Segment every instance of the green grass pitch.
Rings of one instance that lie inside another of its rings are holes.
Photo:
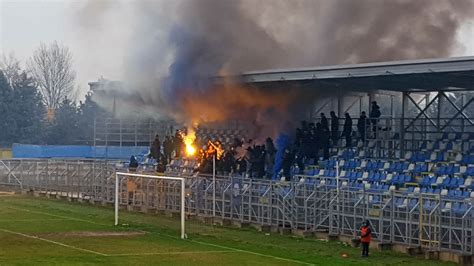
[[[190,236],[186,241],[179,238],[179,223],[177,219],[162,216],[121,211],[121,226],[113,226],[113,209],[50,199],[16,196],[0,196],[0,265],[93,265],[98,264],[119,265],[296,265],[452,265],[452,264],[415,258],[400,253],[371,251],[371,258],[361,258],[359,249],[339,243],[292,236],[283,236],[275,233],[267,234],[251,229],[239,229],[205,225],[195,221],[187,223],[186,228]],[[348,253],[348,258],[342,258],[341,253]]]

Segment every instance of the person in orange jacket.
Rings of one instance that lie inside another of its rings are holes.
[[[360,240],[362,247],[362,257],[368,257],[369,251],[369,247],[371,239],[372,234],[369,221],[367,219],[360,229],[361,233]]]

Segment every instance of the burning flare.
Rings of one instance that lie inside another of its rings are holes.
[[[186,154],[189,158],[190,157],[194,156],[196,152],[196,148],[195,148],[194,144],[196,137],[195,130],[191,128],[189,129],[188,130],[186,135],[184,132],[180,133],[182,134],[183,141],[185,145],[185,148]]]

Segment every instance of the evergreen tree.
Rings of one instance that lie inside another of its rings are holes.
[[[78,122],[81,133],[79,137],[79,141],[84,144],[91,145],[93,144],[94,132],[94,123],[95,119],[104,115],[106,111],[103,109],[92,99],[93,95],[92,91],[90,91],[86,94],[84,102],[80,102],[79,111],[79,120]]]
[[[54,119],[48,128],[48,132],[47,143],[57,145],[68,145],[77,144],[77,140],[79,139],[80,133],[78,125],[79,115],[75,103],[66,98],[61,102],[59,107],[56,111]]]
[[[4,71],[0,71],[0,146],[8,146],[11,142],[12,131],[11,128],[10,109],[9,111],[12,94],[12,90],[3,72]]]
[[[13,142],[38,144],[42,142],[44,135],[44,128],[46,109],[42,102],[41,96],[36,88],[32,79],[24,72],[19,75],[17,80],[13,87],[10,105],[10,114],[12,126],[14,129],[14,135],[11,140]]]

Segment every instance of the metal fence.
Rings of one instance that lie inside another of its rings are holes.
[[[369,219],[376,239],[382,243],[403,244],[409,246],[426,248],[432,250],[454,251],[472,254],[474,245],[473,234],[474,230],[472,204],[471,199],[447,199],[438,194],[413,194],[396,191],[382,192],[349,187],[344,182],[340,182],[339,190],[329,179],[322,179],[315,183],[312,178],[300,176],[291,182],[282,182],[266,180],[255,180],[238,177],[216,177],[215,182],[209,176],[193,176],[186,179],[186,210],[188,214],[209,217],[224,219],[245,223],[310,232],[326,232],[333,235],[356,237],[362,222]],[[112,203],[114,199],[115,171],[115,162],[73,160],[2,160],[0,164],[0,184],[20,187],[25,190],[33,190],[43,193],[58,194],[95,201]],[[163,211],[174,211],[179,210],[180,191],[178,182],[135,178],[134,185],[131,189],[127,178],[121,178],[120,183],[121,203],[137,207]]]

